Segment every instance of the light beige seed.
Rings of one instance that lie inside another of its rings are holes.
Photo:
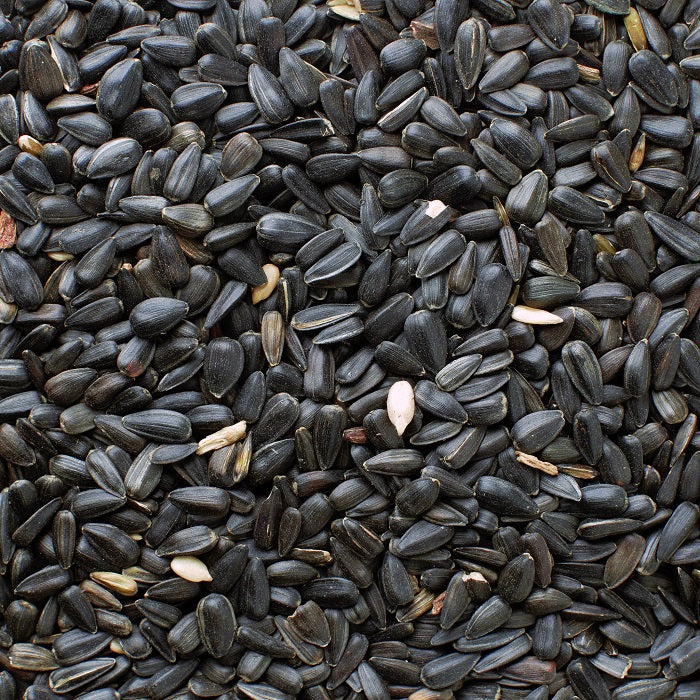
[[[118,594],[126,596],[131,596],[136,594],[137,590],[137,584],[135,580],[127,576],[117,573],[103,571],[105,572],[92,572],[89,577],[97,583]]]
[[[204,562],[193,556],[176,556],[171,561],[171,570],[185,580],[193,582],[205,582],[212,581],[212,577]]]
[[[245,437],[246,433],[246,421],[240,421],[230,426],[227,426],[203,438],[199,442],[196,454],[203,454],[236,443]]]
[[[359,21],[360,17],[360,13],[356,7],[343,4],[339,4],[332,7],[333,13],[338,16],[351,21]]]
[[[523,305],[518,305],[513,308],[511,319],[520,322],[533,325],[550,325],[559,324],[563,322],[562,318],[554,314],[543,309],[534,308]]]
[[[289,554],[292,559],[304,562],[313,566],[325,566],[331,563],[333,560],[331,553],[325,550],[317,549],[292,548]]]
[[[47,257],[55,261],[59,262],[63,262],[74,259],[74,256],[72,254],[64,252],[56,251],[58,252],[51,252],[47,253]]]
[[[270,263],[263,265],[262,269],[267,279],[267,282],[258,286],[252,287],[251,291],[253,304],[257,304],[266,299],[273,293],[280,278],[280,272],[278,267],[273,264]]]
[[[401,436],[413,418],[415,410],[414,394],[413,388],[409,382],[405,381],[400,381],[394,383],[390,389],[387,398],[387,411],[389,419],[396,428],[398,436]]]

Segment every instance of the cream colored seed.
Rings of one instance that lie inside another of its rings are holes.
[[[253,287],[251,291],[252,295],[252,303],[256,304],[268,298],[275,289],[280,277],[280,272],[278,267],[273,264],[270,263],[263,265],[262,269],[267,279],[266,283]]]
[[[425,214],[431,218],[434,218],[441,214],[447,207],[442,201],[438,200],[431,200],[428,205],[426,209]]]
[[[406,381],[400,381],[393,384],[389,391],[387,398],[387,411],[389,419],[396,429],[399,436],[401,436],[413,418],[415,410],[414,394],[413,389],[410,383]]]
[[[225,427],[207,436],[199,441],[196,454],[203,454],[236,443],[245,437],[246,433],[246,421],[240,421],[233,425]]]
[[[212,577],[204,562],[193,556],[175,556],[171,561],[171,569],[180,577],[185,580],[192,582],[205,582],[212,581]]]
[[[339,4],[331,8],[333,13],[338,16],[351,21],[359,21],[360,17],[360,13],[356,7],[343,4]]]
[[[511,316],[512,320],[521,322],[526,324],[537,325],[550,325],[559,324],[563,322],[562,318],[552,313],[542,309],[533,308],[522,305],[514,306]]]
[[[47,253],[47,257],[55,261],[59,262],[63,262],[74,259],[74,256],[72,254],[58,251],[59,252],[51,252]]]

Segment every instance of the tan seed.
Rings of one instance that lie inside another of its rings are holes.
[[[579,76],[582,82],[587,83],[592,83],[594,84],[600,82],[600,73],[599,69],[591,67],[578,64]]]
[[[517,461],[525,465],[552,476],[556,476],[559,472],[557,466],[549,462],[541,460],[534,456],[519,451],[515,451]]]
[[[494,196],[493,199],[494,208],[498,214],[501,221],[502,226],[510,226],[510,220],[506,210],[504,206],[498,197]]]
[[[148,585],[152,585],[156,583],[160,580],[159,576],[139,566],[134,566],[123,569],[122,574],[127,577],[133,579],[137,584],[140,583]]]
[[[359,426],[346,429],[343,433],[343,438],[348,442],[355,444],[366,444],[367,440],[366,432],[364,428]]]
[[[0,300],[0,324],[7,324],[12,323],[16,316],[18,309],[15,304],[10,303]]]
[[[108,590],[104,587],[91,580],[85,580],[80,583],[80,588],[85,592],[93,606],[115,611],[121,611],[123,606],[121,602]]]
[[[284,346],[284,320],[281,314],[277,311],[267,311],[263,316],[261,323],[261,340],[263,351],[270,366],[275,366],[280,363]]]
[[[43,147],[42,143],[30,135],[21,135],[18,139],[18,147],[23,151],[31,154],[37,157],[41,154]]]
[[[360,17],[360,12],[353,6],[343,4],[339,4],[331,8],[333,13],[344,19],[352,21],[359,21]]]
[[[47,257],[55,261],[59,262],[63,262],[74,259],[74,256],[72,254],[58,251],[59,252],[51,252],[47,253]]]
[[[646,148],[646,136],[643,132],[633,147],[628,161],[630,172],[635,173],[641,166],[645,156]]]
[[[640,51],[648,48],[647,40],[641,20],[640,16],[635,8],[631,6],[629,13],[624,16],[623,21],[629,37],[636,51]]]
[[[129,596],[135,595],[137,591],[137,584],[135,580],[127,576],[121,574],[110,572],[92,572],[89,577],[97,583],[110,590],[120,595]]]
[[[196,454],[203,454],[236,443],[245,437],[246,433],[246,421],[240,421],[233,425],[225,427],[207,436],[199,441]]]
[[[256,304],[268,298],[274,290],[280,278],[280,272],[278,267],[273,264],[270,263],[263,265],[262,269],[267,279],[267,282],[261,285],[253,287],[251,291],[252,295],[252,303]]]
[[[450,700],[455,696],[451,690],[434,690],[426,688],[421,688],[421,689],[410,694],[407,698],[407,700]]]
[[[581,479],[592,479],[598,477],[598,472],[594,469],[586,465],[574,464],[569,465],[563,465],[559,468],[561,472],[573,477]]]

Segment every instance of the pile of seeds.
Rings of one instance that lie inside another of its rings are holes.
[[[688,700],[700,697],[700,316],[700,0],[332,0],[14,0],[1,3],[0,43],[0,700],[238,699],[419,700]]]

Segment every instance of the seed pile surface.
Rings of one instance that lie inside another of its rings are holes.
[[[195,700],[389,700],[656,700],[700,698],[700,434],[700,132],[700,0],[329,0],[94,0],[2,0],[0,38],[0,700]]]

